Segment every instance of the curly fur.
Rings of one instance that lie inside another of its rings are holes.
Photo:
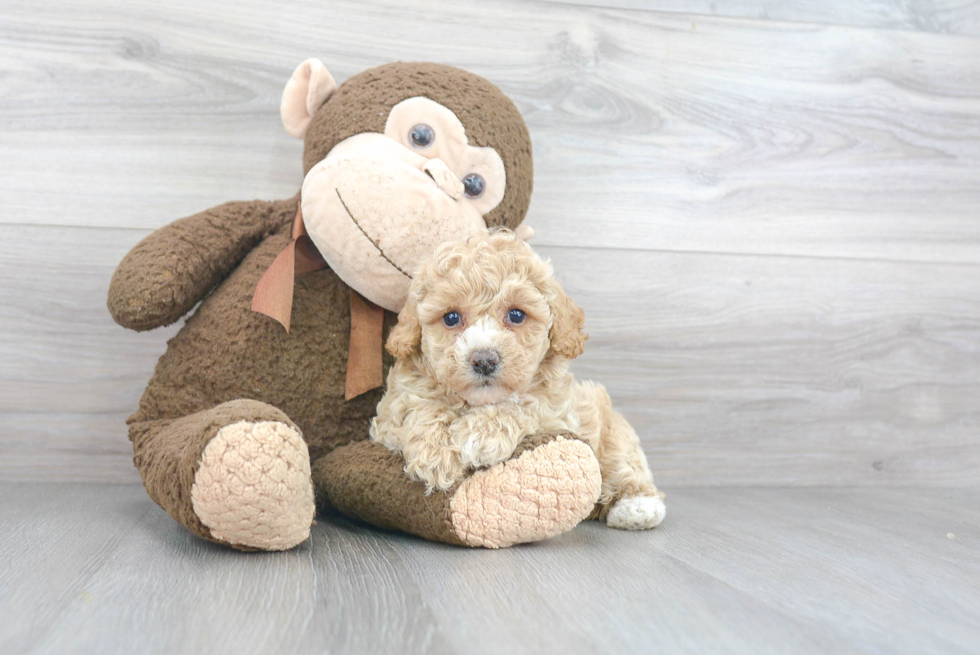
[[[470,470],[505,462],[525,436],[550,432],[574,433],[593,448],[600,463],[603,485],[596,516],[604,520],[617,500],[636,497],[660,498],[635,431],[613,407],[604,387],[591,382],[576,383],[569,371],[569,360],[582,353],[587,335],[583,332],[584,312],[564,293],[549,264],[536,255],[528,245],[508,230],[496,230],[459,243],[444,244],[416,273],[407,302],[386,346],[397,359],[387,379],[387,390],[370,429],[371,438],[404,456],[408,475],[425,483],[429,491],[449,489]],[[480,352],[493,352],[500,361],[491,375],[480,374],[470,359]],[[442,318],[451,311],[461,316],[459,325],[447,328]],[[510,309],[521,309],[527,317],[518,325],[509,320]]]

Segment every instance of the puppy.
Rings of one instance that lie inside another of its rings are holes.
[[[388,376],[387,389],[370,428],[371,438],[404,456],[407,475],[425,483],[428,491],[448,489],[468,471],[508,460],[523,437],[540,433],[570,432],[592,446],[600,463],[602,489],[595,516],[620,529],[649,529],[659,524],[666,512],[634,430],[612,406],[604,387],[590,382],[575,383],[568,362],[583,352],[586,335],[582,331],[584,312],[570,300],[552,274],[551,267],[510,231],[500,230],[441,246],[414,276],[407,301],[387,342],[387,348],[397,359]]]

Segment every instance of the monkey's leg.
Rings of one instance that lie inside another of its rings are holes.
[[[294,547],[308,538],[315,511],[308,450],[299,430],[285,414],[272,406],[254,400],[236,400],[177,419],[145,421],[131,424],[130,435],[134,449],[134,460],[150,497],[176,520],[198,536],[243,550],[284,550]]]
[[[374,442],[362,441],[337,448],[313,464],[313,475],[319,506],[335,508],[344,514],[382,528],[408,532],[430,540],[465,546],[495,548],[542,540],[568,531],[589,516],[599,496],[601,481],[598,462],[591,448],[585,443],[570,435],[536,435],[523,440],[509,461],[477,471],[446,492],[436,492],[426,495],[423,483],[409,479],[403,471],[405,464],[401,456]]]

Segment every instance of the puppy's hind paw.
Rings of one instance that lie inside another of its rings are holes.
[[[616,502],[609,512],[606,518],[607,525],[612,528],[627,530],[644,530],[653,528],[660,524],[665,516],[666,510],[665,505],[661,499],[655,496],[637,496],[623,499]]]

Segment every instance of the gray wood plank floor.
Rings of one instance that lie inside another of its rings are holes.
[[[980,644],[980,489],[681,488],[669,494],[670,518],[656,531],[626,534],[591,522],[548,542],[494,552],[455,548],[373,530],[336,518],[321,518],[309,542],[286,554],[241,554],[192,538],[148,500],[139,485],[0,484],[0,653],[81,653],[461,653],[977,653]]]

